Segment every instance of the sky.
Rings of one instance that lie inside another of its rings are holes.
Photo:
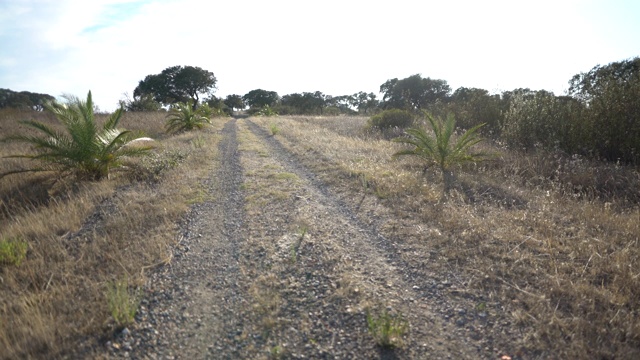
[[[215,96],[222,97],[231,94],[243,95],[254,89],[276,91],[279,95],[319,91],[332,96],[351,94],[361,91],[378,93],[380,85],[392,78],[404,78],[415,74],[447,81],[453,90],[461,86],[482,88],[494,93],[519,88],[542,89],[563,95],[573,74],[589,71],[593,67],[640,56],[640,1],[634,0],[447,0],[395,0],[391,1],[353,0],[294,1],[278,0],[53,0],[0,0],[0,88],[49,94],[57,97],[66,94],[84,97],[91,89],[94,101],[102,110],[113,111],[127,92],[130,96],[140,80],[174,65],[197,66],[214,73],[218,81]]]

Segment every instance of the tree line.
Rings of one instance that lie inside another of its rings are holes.
[[[53,96],[46,94],[35,93],[26,91],[17,92],[9,89],[4,89],[0,88],[0,108],[9,108],[30,109],[38,111],[43,111],[45,103],[55,100]]]
[[[217,80],[212,72],[194,66],[174,66],[140,80],[131,97],[120,101],[120,106],[129,111],[156,111],[164,107],[180,103],[189,103],[195,109],[201,104],[207,104],[214,112],[230,114],[245,109],[250,115],[268,108],[270,113],[316,115],[362,114],[371,115],[390,109],[399,109],[416,113],[427,112],[436,116],[445,117],[452,113],[458,126],[466,130],[483,123],[482,133],[513,148],[525,150],[540,148],[551,149],[614,161],[638,164],[640,159],[640,57],[598,66],[574,76],[569,80],[569,89],[566,95],[556,95],[550,91],[521,88],[494,94],[484,89],[463,87],[453,90],[444,79],[434,79],[417,74],[401,79],[389,79],[380,85],[381,100],[374,93],[360,92],[347,95],[333,96],[317,91],[287,94],[281,97],[276,91],[254,89],[243,95],[232,94],[222,98],[214,96]],[[22,107],[41,110],[44,103],[54,99],[49,95],[0,89],[0,107]]]

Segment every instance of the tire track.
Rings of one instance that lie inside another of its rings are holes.
[[[295,212],[304,213],[310,224],[309,231],[313,237],[322,241],[311,244],[317,247],[326,246],[329,250],[309,261],[306,266],[319,268],[324,278],[320,277],[310,286],[330,288],[341,272],[348,273],[356,288],[366,288],[359,300],[340,299],[332,304],[322,304],[335,312],[329,316],[325,310],[323,321],[335,330],[341,328],[346,331],[367,333],[357,322],[365,322],[364,316],[357,306],[367,302],[380,304],[402,312],[412,325],[405,347],[393,353],[390,358],[477,358],[482,356],[477,345],[455,338],[452,324],[447,323],[434,314],[425,298],[420,298],[417,287],[406,281],[403,272],[404,261],[388,252],[387,241],[372,228],[361,223],[356,217],[320,180],[262,128],[246,119],[248,129],[269,148],[268,154],[287,172],[294,174],[302,180],[302,188],[295,190],[295,199],[302,199],[293,207]],[[368,340],[353,336],[343,335],[340,343],[352,342],[356,349],[352,354],[357,358],[367,358],[371,356],[369,345],[362,342]],[[321,304],[308,302],[304,304],[289,305],[295,314],[296,306],[310,306],[310,313]],[[313,288],[303,286],[298,292],[305,292],[318,296]],[[331,340],[332,349],[340,353],[347,350],[335,348],[335,342]],[[350,316],[355,307],[357,316]],[[340,305],[346,306],[347,312],[341,309]],[[302,248],[302,257],[308,249]],[[295,333],[287,336],[295,338]],[[290,215],[288,221],[296,216]],[[326,338],[334,335],[324,334]],[[300,276],[307,270],[302,270]]]
[[[242,350],[248,343],[238,338],[243,331],[243,324],[245,296],[243,286],[246,281],[240,273],[238,260],[243,234],[244,213],[243,206],[244,200],[240,185],[243,181],[236,132],[236,120],[231,120],[223,127],[221,140],[218,145],[220,164],[209,179],[204,183],[209,200],[193,206],[182,226],[182,239],[174,251],[174,259],[171,264],[150,275],[147,288],[137,320],[136,328],[131,331],[126,330],[106,346],[113,357],[148,359],[153,358],[199,359],[204,358],[229,359],[242,358]]]

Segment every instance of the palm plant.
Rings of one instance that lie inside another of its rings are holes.
[[[431,114],[425,113],[433,132],[434,137],[425,129],[417,128],[407,129],[405,137],[394,139],[395,142],[411,145],[412,149],[407,149],[396,152],[393,156],[411,155],[416,156],[428,163],[426,166],[437,165],[441,171],[444,185],[443,198],[447,196],[452,188],[455,181],[454,167],[469,162],[477,162],[485,159],[486,154],[482,153],[471,153],[471,147],[482,141],[478,133],[479,128],[486,124],[481,124],[474,127],[459,135],[455,141],[452,138],[455,131],[455,117],[450,113],[444,122],[441,118],[434,118]]]
[[[94,180],[99,180],[109,176],[110,170],[124,166],[123,160],[128,157],[146,155],[152,147],[145,145],[138,145],[139,142],[154,141],[150,138],[141,136],[130,131],[121,130],[117,127],[124,111],[122,107],[109,116],[101,129],[96,122],[91,92],[89,91],[85,102],[74,96],[65,96],[67,104],[52,102],[45,105],[45,110],[53,114],[63,126],[65,131],[59,131],[45,124],[31,120],[22,121],[21,123],[40,132],[40,136],[34,135],[14,135],[6,137],[2,141],[9,141],[26,143],[32,145],[35,149],[35,153],[7,156],[15,158],[26,158],[40,161],[43,166],[27,169],[15,170],[0,175],[2,177],[11,174],[33,171],[56,171],[62,173],[72,172],[80,178]]]
[[[190,131],[196,129],[201,129],[206,125],[211,123],[210,118],[212,114],[212,111],[208,105],[203,105],[195,109],[193,107],[191,103],[184,103],[180,102],[173,106],[168,115],[166,126],[166,132],[175,132]]]

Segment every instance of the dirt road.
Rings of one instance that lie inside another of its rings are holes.
[[[232,119],[225,125],[214,172],[206,183],[206,201],[194,206],[182,225],[183,235],[171,263],[151,274],[136,325],[107,344],[105,356],[122,358],[239,359],[282,358],[333,359],[374,359],[496,358],[496,350],[490,339],[469,331],[469,323],[484,321],[482,316],[467,314],[441,296],[448,284],[435,284],[400,256],[393,241],[379,234],[373,220],[369,221],[354,211],[357,200],[334,195],[340,189],[330,188],[279,143],[278,139],[248,119]],[[387,313],[402,317],[409,327],[395,350],[379,347],[367,327],[367,311],[374,317]]]

